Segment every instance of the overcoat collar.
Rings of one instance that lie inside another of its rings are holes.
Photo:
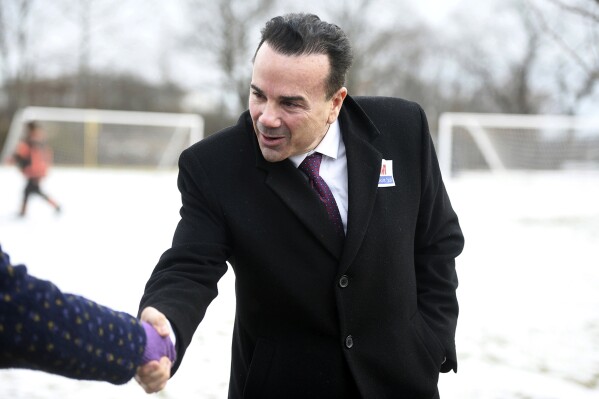
[[[344,250],[340,263],[340,272],[344,273],[349,268],[360,248],[368,227],[374,206],[377,192],[382,160],[382,155],[373,145],[380,133],[376,127],[355,100],[347,95],[339,117],[340,124],[346,150],[348,174],[348,224]]]
[[[339,120],[346,150],[348,173],[348,189],[349,201],[347,234],[345,240],[338,237],[332,224],[321,222],[328,217],[325,208],[303,174],[288,159],[281,162],[268,162],[263,158],[253,131],[251,119],[247,114],[246,121],[246,130],[252,133],[253,141],[256,152],[256,166],[267,173],[265,184],[271,188],[333,256],[339,259],[341,272],[345,271],[351,264],[357,253],[367,230],[375,200],[382,159],[380,152],[371,144],[380,133],[354,99],[347,95],[339,116]]]

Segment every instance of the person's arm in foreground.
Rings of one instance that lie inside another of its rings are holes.
[[[77,379],[106,381],[115,384],[123,384],[131,379],[140,365],[169,364],[175,360],[175,350],[169,338],[162,337],[150,324],[139,321],[129,314],[112,310],[86,298],[62,292],[51,282],[38,279],[28,274],[25,265],[12,266],[8,255],[0,250],[0,368],[24,368],[38,370]]]

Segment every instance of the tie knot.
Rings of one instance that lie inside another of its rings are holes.
[[[322,154],[315,152],[304,159],[300,165],[299,169],[306,174],[309,178],[314,179],[314,177],[319,176],[319,170],[322,158]]]

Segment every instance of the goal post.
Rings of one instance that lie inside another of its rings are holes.
[[[599,117],[591,116],[539,115],[468,113],[443,113],[439,120],[439,131],[437,143],[439,162],[443,175],[450,177],[465,171],[478,170],[486,170],[497,173],[510,171],[551,170],[599,170]]]
[[[15,113],[0,158],[3,162],[10,157],[23,134],[25,124],[29,121],[37,121],[46,132],[48,141],[54,152],[54,164],[59,165],[97,167],[107,166],[116,167],[140,167],[167,168],[174,167],[182,150],[203,138],[204,132],[204,122],[202,117],[196,114],[147,112],[70,108],[36,107],[26,107]]]

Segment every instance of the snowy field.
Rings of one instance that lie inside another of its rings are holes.
[[[466,250],[458,259],[460,314],[457,337],[460,372],[440,376],[440,390],[442,399],[587,399],[599,397],[599,172],[558,174],[527,173],[499,176],[485,174],[461,176],[447,183],[454,206],[459,214],[466,239]],[[59,215],[39,199],[34,198],[25,219],[16,218],[23,183],[15,168],[0,167],[0,242],[15,263],[25,263],[34,276],[51,280],[65,291],[81,294],[108,306],[134,314],[146,280],[161,253],[168,247],[178,218],[179,198],[176,188],[176,172],[152,172],[108,170],[55,169],[45,183],[45,189],[63,205],[63,212]],[[220,292],[199,329],[179,371],[158,398],[225,398],[228,385],[231,331],[234,314],[233,273],[229,272],[220,282]],[[119,387],[104,383],[75,381],[42,373],[23,370],[0,370],[0,399],[64,398],[108,399],[148,397],[134,381]]]

